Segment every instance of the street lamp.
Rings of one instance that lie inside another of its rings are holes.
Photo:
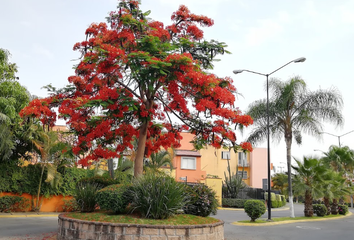
[[[271,176],[270,151],[270,140],[269,119],[269,86],[268,82],[269,76],[288,65],[291,63],[296,63],[303,62],[307,59],[303,57],[292,60],[268,74],[265,74],[253,71],[242,69],[244,70],[234,70],[233,72],[234,74],[238,74],[244,72],[249,72],[254,74],[261,75],[266,77],[266,81],[267,99],[267,150],[267,154],[268,174],[268,184],[267,182],[268,188],[268,221],[271,221],[271,187],[270,180]]]
[[[320,132],[323,133],[328,134],[332,136],[334,136],[338,138],[338,144],[340,148],[341,146],[340,139],[341,137],[353,132],[354,132],[354,130],[351,131],[341,135],[336,135],[326,132]]]

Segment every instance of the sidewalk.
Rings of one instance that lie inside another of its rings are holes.
[[[6,213],[0,212],[0,218],[7,218],[24,217],[55,217],[59,215],[61,213],[59,212],[24,212],[16,212]]]

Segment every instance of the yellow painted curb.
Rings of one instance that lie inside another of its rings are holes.
[[[57,214],[42,214],[44,215],[36,214],[31,215],[33,214],[25,215],[24,213],[23,215],[15,214],[13,215],[0,215],[0,218],[16,218],[23,217],[21,218],[26,217],[56,217],[59,215]]]
[[[285,224],[301,222],[307,222],[318,221],[335,220],[345,218],[350,216],[354,214],[351,212],[350,212],[346,215],[342,215],[337,217],[329,218],[310,219],[310,217],[307,221],[307,219],[295,220],[291,220],[275,222],[259,223],[245,223],[235,222],[231,223],[232,225],[247,226],[269,226]]]

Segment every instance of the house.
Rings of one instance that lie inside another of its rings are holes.
[[[239,174],[242,174],[244,182],[249,186],[255,188],[264,188],[267,181],[267,148],[255,148],[252,153],[236,152],[225,149],[217,149],[211,146],[205,148],[198,151],[193,150],[194,148],[191,142],[193,138],[193,134],[186,132],[181,133],[183,138],[180,143],[181,147],[175,150],[174,167],[175,167],[174,174],[177,181],[196,182],[201,182],[208,177],[225,179],[225,172],[227,177],[228,175],[227,169],[229,161],[231,173],[235,175],[237,170]]]

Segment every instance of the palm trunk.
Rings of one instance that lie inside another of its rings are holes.
[[[312,196],[310,190],[306,190],[305,195],[305,204],[304,202],[305,207],[304,212],[305,217],[312,217],[313,215],[313,209],[312,200],[313,202]]]
[[[145,153],[145,149],[147,136],[147,130],[148,124],[149,123],[145,122],[141,125],[139,136],[137,152],[135,160],[134,169],[134,176],[137,177],[143,174],[143,162]]]
[[[292,141],[290,137],[290,139],[286,138],[285,140],[286,142],[287,160],[288,179],[288,190],[289,198],[290,212],[290,216],[291,218],[295,218],[294,210],[293,197],[292,185],[291,172],[291,145]]]
[[[331,207],[331,214],[336,215],[338,214],[338,204],[337,199],[333,199],[333,201]]]
[[[325,207],[326,205],[327,211],[327,215],[330,215],[331,211],[331,209],[329,199],[328,197],[325,197],[323,198],[324,202]]]

